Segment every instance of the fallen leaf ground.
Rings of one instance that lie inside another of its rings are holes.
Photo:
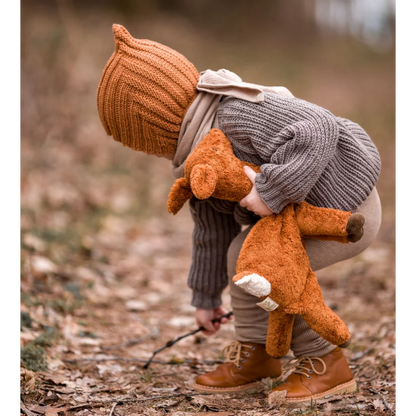
[[[355,258],[319,271],[318,276],[326,301],[349,325],[353,341],[345,353],[359,385],[359,393],[328,398],[300,407],[286,405],[269,407],[265,394],[273,380],[264,380],[265,391],[252,395],[199,395],[187,385],[197,375],[213,369],[221,360],[221,350],[234,339],[233,324],[228,322],[214,337],[191,336],[159,354],[147,371],[142,366],[155,350],[170,340],[196,328],[186,281],[190,258],[192,221],[186,208],[173,218],[166,212],[165,203],[172,180],[169,162],[133,152],[106,137],[95,110],[95,91],[102,68],[112,49],[110,27],[117,18],[101,13],[99,19],[91,14],[81,16],[63,7],[57,15],[48,10],[32,10],[26,5],[22,38],[22,143],[21,358],[22,415],[158,415],[162,414],[275,415],[297,414],[312,415],[394,415],[395,407],[394,145],[394,124],[379,125],[392,119],[394,110],[394,87],[381,89],[380,84],[392,83],[394,76],[391,60],[378,58],[378,64],[323,75],[313,64],[304,71],[316,81],[305,85],[305,96],[319,97],[335,113],[340,112],[345,116],[365,113],[372,114],[363,122],[379,147],[385,170],[379,184],[383,207],[383,227],[371,248]],[[168,43],[169,27],[160,32],[155,21],[145,21],[134,34]],[[361,101],[360,90],[345,89],[345,100],[334,99],[333,92],[338,85],[344,86],[353,80],[373,93]],[[226,289],[223,298],[225,307],[230,309],[230,298]],[[192,28],[185,28],[188,38],[192,40]],[[95,29],[93,37],[88,30],[92,22]],[[111,44],[103,48],[103,39]],[[191,43],[190,52],[197,50]]]

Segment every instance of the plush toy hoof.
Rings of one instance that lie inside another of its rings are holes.
[[[348,340],[342,344],[338,346],[341,348],[346,348],[350,345],[351,341],[351,337],[350,336],[349,340]]]
[[[364,231],[363,227],[365,222],[365,218],[363,214],[359,213],[355,213],[350,216],[346,228],[348,236],[348,241],[352,242],[356,242],[360,240],[362,237],[364,233]]]

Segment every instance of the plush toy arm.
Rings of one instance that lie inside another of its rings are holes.
[[[305,202],[303,202],[295,209],[296,219],[301,233],[304,238],[311,238],[323,240],[331,240],[345,243],[358,241],[363,235],[364,216],[359,213],[352,214],[348,212],[327,208],[316,207]]]
[[[178,178],[174,183],[170,191],[168,198],[167,204],[168,212],[176,215],[186,202],[188,200],[192,197],[192,191],[187,180],[184,178]]]

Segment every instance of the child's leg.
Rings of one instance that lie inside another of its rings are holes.
[[[291,348],[297,358],[296,368],[284,383],[272,389],[269,395],[270,402],[278,398],[282,400],[282,394],[286,403],[310,402],[319,398],[349,392],[354,392],[357,388],[356,382],[341,349],[325,341],[314,332],[300,316],[296,316],[292,337]],[[358,242],[349,245],[327,241],[309,240],[305,242],[312,269],[316,271],[335,263],[355,256],[366,249],[376,237],[381,221],[381,204],[375,188],[368,198],[356,211],[365,214],[364,237]]]
[[[192,386],[199,391],[217,393],[231,393],[256,389],[264,390],[260,380],[268,377],[275,378],[281,375],[281,363],[279,359],[275,359],[267,354],[265,345],[268,326],[269,313],[256,305],[260,300],[234,284],[232,279],[235,274],[237,259],[244,240],[250,230],[246,230],[236,237],[231,244],[228,253],[228,269],[231,297],[231,303],[234,314],[234,323],[236,331],[236,341],[227,346],[222,353],[226,362],[220,365],[213,371],[198,376]]]
[[[237,261],[242,245],[252,226],[251,226],[235,237],[230,246],[228,251],[227,262],[231,301],[231,305],[234,313],[234,323],[236,334],[236,339],[241,342],[250,342],[262,344],[266,344],[268,325],[269,313],[257,305],[261,300],[235,285],[232,279],[235,274]]]
[[[244,240],[251,228],[251,226],[235,238],[231,244],[228,253],[228,270],[231,300],[235,321],[236,340],[266,344],[266,339],[269,313],[257,306],[259,299],[233,284],[232,278],[235,274],[237,259]],[[365,214],[364,234],[363,238],[355,243],[344,244],[332,241],[306,240],[306,248],[310,261],[312,269],[316,271],[333,264],[355,256],[365,250],[371,243],[377,234],[381,220],[381,204],[375,188],[370,195],[356,211]],[[294,324],[292,338],[291,349],[296,356],[321,356],[327,354],[336,347],[323,339],[307,325],[301,317],[297,315]]]

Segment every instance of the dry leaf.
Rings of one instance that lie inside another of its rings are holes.
[[[59,416],[58,412],[63,412],[65,410],[64,408],[50,407],[45,410],[45,416]]]
[[[235,413],[223,412],[211,412],[195,413],[183,412],[179,411],[172,414],[172,416],[188,416],[192,415],[197,416],[215,415],[216,416],[233,416],[234,414]]]
[[[64,412],[68,409],[65,407],[43,406],[38,405],[30,408],[31,411],[41,415],[48,416],[59,416],[59,412]]]
[[[26,381],[28,381],[36,376],[36,375],[37,374],[32,371],[26,369],[22,367],[20,370],[20,374],[22,378]]]
[[[273,391],[269,393],[268,398],[268,402],[270,406],[273,406],[278,405],[284,402],[286,398],[287,392],[288,391],[285,390],[281,391]]]
[[[24,390],[27,390],[25,391],[30,392],[34,390],[36,385],[36,380],[35,378],[31,378],[24,386]]]
[[[195,413],[195,415],[201,415],[199,416],[206,415],[225,416],[233,416],[234,414],[235,413],[223,412],[205,412],[203,413]]]
[[[29,342],[34,340],[39,334],[38,332],[29,331],[25,331],[20,333],[21,344],[25,344]]]
[[[49,358],[47,360],[48,368],[49,370],[54,371],[58,370],[60,368],[65,367],[65,364],[60,360],[56,358],[53,359]]]
[[[384,411],[385,409],[385,407],[382,400],[377,398],[378,399],[373,400],[372,403],[374,407],[376,410],[380,410]]]
[[[51,273],[55,273],[57,271],[57,267],[55,263],[54,263],[49,259],[45,257],[39,256],[33,256],[31,259],[31,264],[34,271],[43,274]]]
[[[126,306],[128,310],[133,311],[145,311],[148,309],[146,304],[144,302],[137,300],[131,300],[126,302]]]
[[[22,239],[24,244],[29,247],[34,248],[35,250],[40,252],[45,250],[46,246],[45,242],[32,234],[25,234]]]

